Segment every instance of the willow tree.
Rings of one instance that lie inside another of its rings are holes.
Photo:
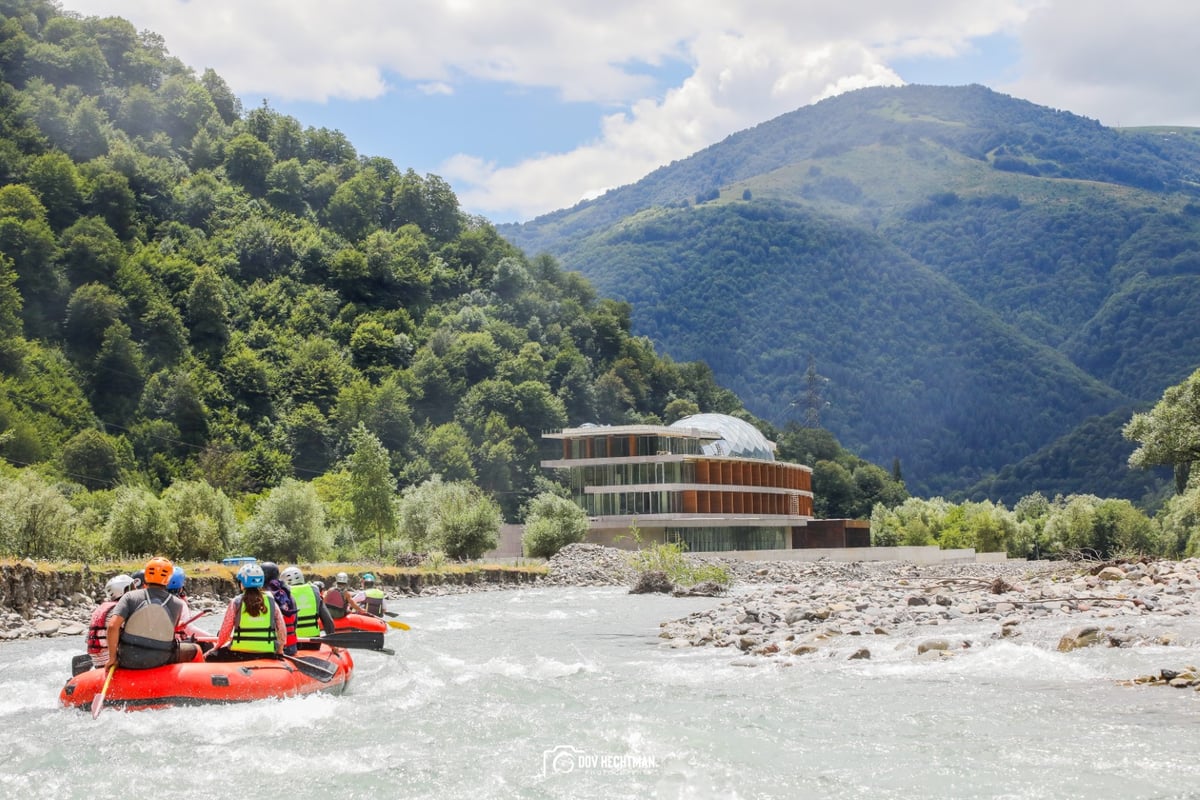
[[[1181,383],[1168,388],[1159,402],[1148,412],[1135,414],[1123,430],[1126,439],[1139,442],[1140,446],[1130,455],[1128,462],[1131,467],[1146,468],[1156,466],[1171,466],[1174,472],[1176,494],[1181,494],[1186,490],[1192,464],[1200,458],[1200,369]]]

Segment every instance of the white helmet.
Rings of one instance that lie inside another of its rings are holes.
[[[134,579],[128,575],[122,574],[113,577],[108,580],[105,586],[105,593],[108,600],[118,600],[132,586]]]
[[[335,578],[336,583],[341,584],[345,584],[349,582],[348,574],[344,572],[338,572]]]
[[[300,569],[295,566],[291,566],[284,569],[280,574],[280,579],[286,586],[297,586],[304,583],[304,577]]]

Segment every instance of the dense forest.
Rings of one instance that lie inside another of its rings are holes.
[[[162,499],[185,510],[222,494],[242,521],[261,506],[269,489],[298,482],[314,486],[342,540],[375,537],[356,521],[349,478],[364,453],[383,451],[394,492],[431,479],[473,484],[511,521],[547,481],[538,466],[541,432],[583,422],[667,422],[700,410],[746,415],[737,396],[716,383],[708,366],[660,358],[647,338],[631,336],[631,306],[601,297],[587,281],[546,256],[529,259],[483,219],[465,215],[446,181],[361,153],[337,130],[310,127],[265,105],[246,110],[212,69],[199,74],[169,55],[164,40],[117,18],[79,17],[40,0],[0,0],[0,442],[10,493],[55,491],[74,505],[55,507],[101,527],[121,502],[122,513],[152,519]],[[221,509],[190,539],[229,544],[231,523]],[[149,533],[119,542],[134,553],[155,548]]]
[[[1031,492],[1094,492],[1156,507],[1170,481],[1166,473],[1134,473],[1124,467],[1133,446],[1120,437],[1122,421],[1193,371],[1200,358],[1194,320],[1200,315],[1200,135],[1188,128],[1115,130],[1068,112],[1046,108],[981,87],[906,86],[849,92],[765,122],[595,199],[499,231],[529,252],[549,252],[595,281],[600,291],[634,303],[633,328],[675,359],[703,359],[754,413],[780,425],[796,420],[804,366],[811,359],[828,380],[821,420],[848,448],[880,464],[901,459],[909,488],[916,494],[1014,501]]]

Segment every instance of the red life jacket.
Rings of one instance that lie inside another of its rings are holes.
[[[106,627],[108,618],[111,611],[115,606],[117,601],[113,600],[106,600],[99,605],[93,614],[89,628],[86,644],[86,652],[91,655],[96,655],[103,652],[107,662],[107,634]]]

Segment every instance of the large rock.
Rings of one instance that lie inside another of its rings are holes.
[[[52,636],[59,632],[61,625],[60,621],[55,619],[47,619],[38,621],[34,626],[34,629],[37,634],[43,636]]]
[[[1069,652],[1073,650],[1093,645],[1098,642],[1100,630],[1095,626],[1081,626],[1066,633],[1060,640],[1057,648],[1058,652]]]
[[[629,591],[633,594],[656,593],[671,593],[675,587],[664,571],[650,570],[639,575],[635,583]]]

